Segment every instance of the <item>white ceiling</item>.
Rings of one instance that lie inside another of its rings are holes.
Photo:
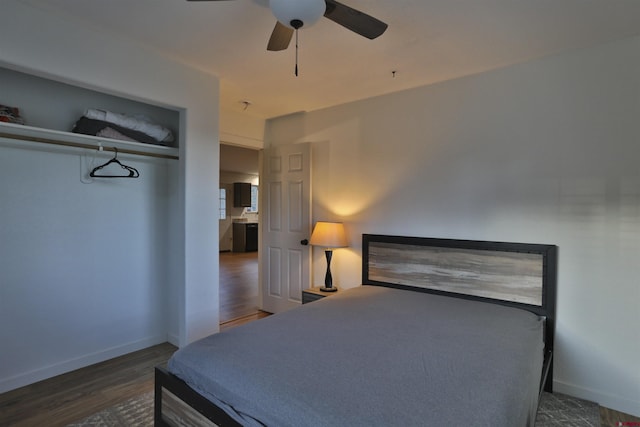
[[[607,42],[640,34],[640,0],[343,0],[345,4],[369,14],[389,24],[387,32],[375,40],[365,39],[326,19],[300,32],[300,77],[294,77],[294,43],[284,52],[267,52],[266,44],[275,22],[268,7],[268,0],[243,0],[208,2],[188,2],[184,0],[22,0],[28,4],[84,21],[89,25],[153,48],[168,56],[219,76],[221,83],[221,108],[232,111],[243,111],[245,99],[252,103],[244,113],[258,118],[268,118],[300,111],[307,111],[463,76],[560,52]]]

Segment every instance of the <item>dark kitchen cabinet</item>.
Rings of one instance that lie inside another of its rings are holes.
[[[253,252],[258,250],[258,223],[247,223],[239,222],[237,223],[233,223],[233,252]]]
[[[251,207],[251,183],[234,183],[234,198],[233,207]]]

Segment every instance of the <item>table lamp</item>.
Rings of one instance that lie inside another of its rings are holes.
[[[325,277],[325,286],[320,288],[321,291],[328,292],[333,292],[337,290],[337,288],[333,287],[330,266],[332,255],[332,249],[334,248],[347,247],[347,240],[343,224],[334,222],[317,222],[312,233],[310,240],[311,245],[324,247],[327,264],[327,267]]]

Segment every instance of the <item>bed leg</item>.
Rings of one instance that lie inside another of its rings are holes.
[[[540,392],[545,391],[551,393],[553,392],[553,352],[550,351],[546,353],[543,364],[543,374],[541,384],[541,388]]]
[[[164,427],[167,425],[164,421],[162,417],[162,381],[163,379],[160,371],[156,367],[155,371],[154,392],[154,427]]]

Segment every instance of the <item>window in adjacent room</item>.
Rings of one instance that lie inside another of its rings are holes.
[[[226,219],[226,189],[224,188],[220,188],[219,191],[219,219],[222,220]]]
[[[251,188],[251,206],[247,208],[246,212],[257,213],[258,211],[258,186],[252,185]]]

